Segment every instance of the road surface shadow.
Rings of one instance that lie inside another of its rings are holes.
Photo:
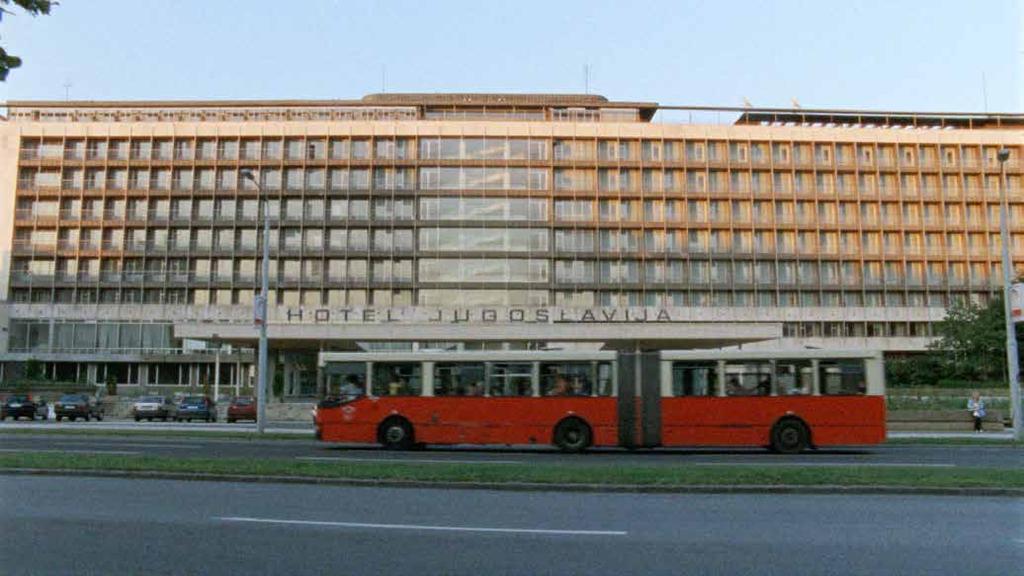
[[[387,450],[377,445],[348,444],[322,446],[326,451],[339,452],[374,452],[397,455],[414,453],[427,454],[458,454],[495,455],[525,454],[542,456],[575,457],[585,458],[618,457],[624,455],[635,455],[653,458],[677,456],[699,456],[703,455],[716,456],[755,456],[769,458],[791,458],[792,455],[778,454],[764,448],[705,448],[699,447],[677,448],[651,448],[629,449],[612,447],[592,448],[583,453],[577,454],[565,453],[552,446],[490,446],[468,445],[432,445],[405,452]],[[800,456],[870,455],[878,452],[865,448],[829,448],[827,449],[814,449],[801,453]]]

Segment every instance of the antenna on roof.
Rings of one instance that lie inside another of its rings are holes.
[[[797,109],[801,109],[802,107],[797,98],[793,97],[792,99],[791,97],[791,103],[793,107]]]
[[[71,84],[70,80],[66,80],[62,85],[64,87],[65,91],[65,101],[69,101],[69,93],[71,86],[72,88],[72,82]]]
[[[386,65],[382,64],[381,67],[381,92],[386,94]]]
[[[584,76],[585,90],[585,94],[590,94],[590,65],[585,63],[584,68]]]

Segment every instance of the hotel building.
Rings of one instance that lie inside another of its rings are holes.
[[[1001,168],[1006,168],[1012,248],[1019,271],[1024,271],[1024,196],[1021,185],[1024,119],[1021,115],[707,108],[610,101],[597,95],[379,94],[348,101],[8,102],[0,139],[0,380],[17,378],[29,359],[39,360],[52,379],[129,384],[246,386],[253,378],[253,301],[260,284],[262,218],[270,221],[270,345],[290,396],[317,393],[316,353],[364,348],[601,346],[646,348],[727,346],[853,348],[901,352],[922,350],[951,303],[988,300],[1001,286],[999,223]],[[1001,146],[1012,152],[1004,167],[996,157]],[[251,169],[259,185],[239,175]]]

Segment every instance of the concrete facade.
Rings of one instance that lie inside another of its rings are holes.
[[[260,223],[265,215],[273,227],[270,333],[286,395],[309,395],[318,387],[304,368],[317,352],[373,346],[540,347],[547,345],[672,348],[744,346],[781,349],[852,348],[907,352],[923,350],[947,307],[958,301],[986,301],[999,287],[999,147],[1011,148],[1007,169],[1012,242],[1019,270],[1024,262],[1024,198],[1020,182],[1024,121],[1019,115],[893,113],[844,111],[721,109],[729,124],[661,123],[658,114],[698,109],[571,95],[384,95],[349,101],[225,102],[9,102],[0,136],[0,367],[40,359],[51,374],[100,383],[112,378],[130,386],[205,386],[216,380],[251,382],[252,300],[258,285]],[[260,174],[259,189],[238,177],[243,168]]]

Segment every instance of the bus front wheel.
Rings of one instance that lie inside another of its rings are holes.
[[[576,453],[581,452],[590,446],[592,439],[592,433],[590,427],[583,421],[577,418],[569,418],[559,423],[556,427],[554,433],[554,443],[558,448],[564,452]]]
[[[789,418],[778,421],[772,429],[771,434],[771,449],[776,452],[787,454],[794,454],[804,451],[809,445],[809,439],[810,435],[807,426],[800,420],[793,418]]]
[[[413,447],[414,443],[413,429],[410,423],[403,418],[398,417],[385,420],[380,426],[378,430],[378,440],[386,449],[393,450],[408,450]]]

